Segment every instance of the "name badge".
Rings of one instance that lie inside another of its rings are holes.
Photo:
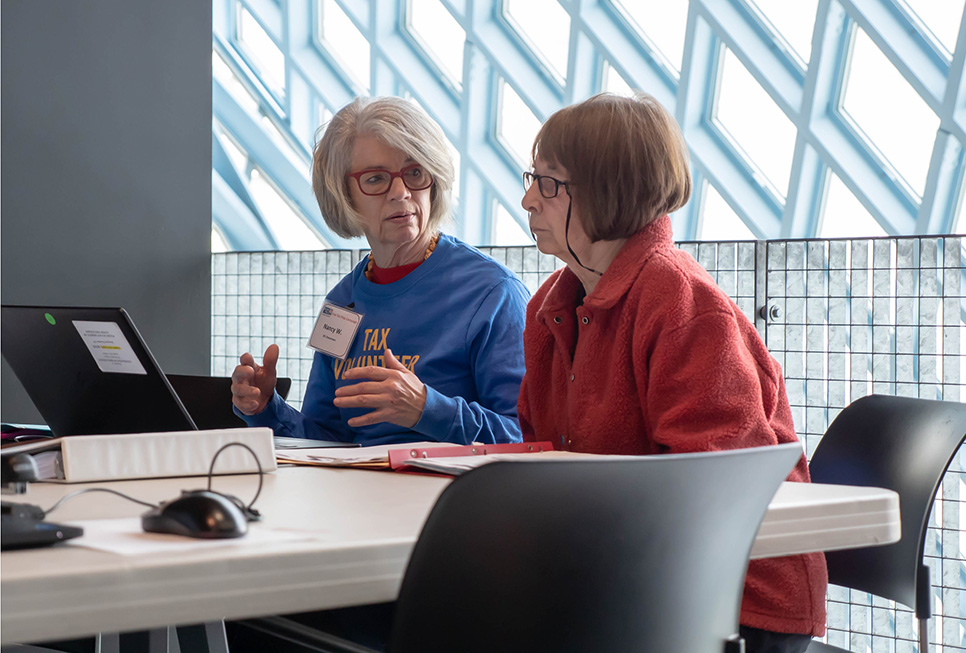
[[[325,302],[321,309],[307,344],[307,347],[339,359],[345,359],[355,337],[363,316],[349,309]]]

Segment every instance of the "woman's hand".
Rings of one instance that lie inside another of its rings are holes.
[[[334,405],[339,408],[374,408],[371,412],[348,420],[347,424],[352,427],[359,427],[384,422],[388,422],[406,428],[411,428],[419,421],[425,405],[426,397],[426,388],[416,375],[398,361],[387,347],[384,353],[385,367],[369,366],[351,369],[343,375],[345,379],[369,379],[352,385],[339,387],[335,392]]]
[[[263,358],[263,363],[260,367],[254,360],[252,354],[247,352],[241,356],[240,363],[233,372],[231,388],[233,404],[245,415],[254,415],[262,412],[274,393],[277,379],[276,372],[276,366],[279,355],[279,349],[277,345],[273,344],[267,348]]]

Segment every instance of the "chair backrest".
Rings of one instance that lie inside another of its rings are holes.
[[[745,450],[574,461],[495,462],[464,474],[445,489],[428,518],[407,567],[396,608],[389,650],[394,653],[446,651],[686,651],[690,653],[722,653],[726,641],[736,633],[745,571],[757,529],[776,490],[803,453],[795,443]]]
[[[199,429],[211,429],[244,427],[246,423],[233,412],[231,390],[231,377],[167,374],[166,376],[191,417]],[[291,378],[279,377],[276,383],[276,390],[282,398],[286,398],[291,386]]]
[[[812,482],[884,487],[896,491],[900,498],[901,540],[894,544],[826,553],[830,583],[872,593],[913,607],[920,618],[929,617],[930,581],[928,571],[921,568],[929,514],[942,477],[966,435],[966,404],[882,395],[871,395],[855,401],[839,413],[815,449],[810,462]]]

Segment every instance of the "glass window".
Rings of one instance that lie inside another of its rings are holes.
[[[498,138],[523,168],[528,167],[530,163],[530,154],[534,139],[540,127],[541,123],[520,97],[506,81],[501,79],[499,85],[499,98],[500,102],[499,113]]]
[[[908,10],[909,14],[921,23],[917,27],[950,59],[955,48],[960,25],[966,4],[963,0],[896,0]]]
[[[689,1],[685,0],[613,0],[613,4],[618,11],[623,14],[644,38],[646,42],[656,48],[658,54],[664,58],[674,72],[680,72],[682,63]]]
[[[883,236],[887,235],[880,225],[836,174],[830,172],[828,183],[826,200],[818,236],[820,238],[846,238]]]
[[[254,64],[264,82],[280,95],[284,93],[285,81],[285,56],[265,30],[248,10],[239,5],[237,31],[237,39]]]
[[[370,45],[368,41],[334,0],[322,0],[321,23],[321,34],[325,42],[331,46],[327,50],[340,64],[352,78],[368,92],[370,75]]]
[[[461,88],[465,32],[459,24],[438,0],[410,0],[409,11],[409,25],[411,30],[421,44],[429,51],[436,63],[457,89]]]
[[[764,175],[763,185],[771,186],[783,199],[786,195],[794,151],[796,132],[794,125],[729,48],[724,48],[718,99],[715,109],[716,120],[753,167]]]
[[[852,119],[873,149],[882,155],[908,184],[917,196],[922,196],[928,171],[929,162],[940,120],[860,27],[855,29],[852,56],[841,110]]]
[[[317,107],[317,123],[320,127],[326,125],[332,118],[334,114],[322,102],[318,102]],[[321,132],[316,135],[317,138],[321,138]],[[314,146],[314,141],[312,145]]]
[[[219,230],[213,225],[211,232],[211,249],[212,253],[222,253],[232,251],[228,246],[226,241]]]
[[[242,83],[231,68],[217,52],[213,50],[212,57],[212,75],[228,92],[239,106],[252,115],[259,115],[259,102]]]
[[[817,13],[818,0],[796,0],[792,2],[785,0],[752,0],[753,4],[759,11],[764,21],[780,39],[788,45],[791,53],[803,67],[810,60],[812,35]]]
[[[703,185],[703,199],[701,203],[701,215],[698,240],[720,241],[741,240],[756,240],[755,236],[722,196],[718,192],[713,185],[705,181]]]
[[[603,91],[609,92],[619,95],[628,97],[634,94],[633,90],[623,77],[606,61],[603,68]]]
[[[269,228],[275,236],[281,250],[315,250],[329,248],[318,235],[310,228],[258,168],[252,170],[249,187],[253,198],[257,204]]]
[[[497,246],[518,246],[533,245],[533,241],[529,233],[524,230],[505,207],[499,202],[495,202],[495,213],[493,223],[492,245]]]
[[[453,200],[458,202],[460,196],[461,178],[461,158],[459,150],[458,150],[447,137],[447,146],[453,158],[454,170],[454,179],[452,191]]]
[[[966,234],[966,210],[963,209],[966,207],[966,178],[960,182],[960,186],[958,204],[955,217],[953,223],[952,233],[957,234]],[[966,349],[961,350],[966,352]]]
[[[219,124],[216,131],[219,143],[223,148],[237,171],[243,171],[247,168],[248,162],[248,155],[238,144],[234,138]]]
[[[569,45],[570,23],[570,16],[556,0],[504,0],[504,11],[510,23],[545,61],[559,80],[566,78]]]
[[[312,52],[286,50],[286,20],[306,20],[297,12],[280,12],[273,21],[251,0],[217,0],[216,9],[230,7],[233,24],[215,23],[212,71],[216,86],[228,92],[216,98],[213,133],[246,176],[254,166],[273,182],[309,229],[318,229],[316,215],[293,200],[303,180],[293,177],[290,163],[304,172],[317,132],[346,99],[321,86],[330,77],[311,73],[313,65],[331,66],[351,87],[349,94],[369,94],[372,80],[379,77],[379,92],[433,99],[442,84],[456,105],[427,104],[428,114],[441,121],[458,148],[452,148],[457,165],[454,195],[459,195],[461,167],[499,166],[499,170],[478,180],[483,191],[464,198],[480,206],[459,206],[458,212],[475,224],[467,230],[484,240],[513,230],[505,218],[517,214],[512,201],[505,216],[493,203],[499,195],[490,182],[528,167],[532,140],[546,116],[567,103],[579,102],[590,88],[566,86],[570,65],[592,72],[599,89],[627,97],[654,74],[672,79],[691,55],[704,57],[711,42],[734,43],[736,39],[762,39],[753,45],[789,56],[809,81],[800,89],[805,106],[836,92],[832,106],[818,106],[848,131],[847,153],[825,141],[827,129],[798,134],[799,116],[776,95],[769,96],[767,80],[779,71],[720,46],[720,58],[710,71],[696,59],[688,89],[667,89],[683,101],[700,101],[693,89],[710,86],[708,106],[666,107],[673,113],[710,120],[715,139],[727,149],[720,177],[747,175],[780,205],[801,180],[791,176],[797,136],[808,136],[821,158],[864,194],[874,192],[865,182],[883,182],[909,197],[909,214],[878,216],[881,221],[855,218],[878,233],[914,223],[918,196],[957,183],[949,166],[940,166],[936,185],[925,184],[939,125],[956,123],[961,106],[928,104],[902,76],[897,55],[881,51],[860,27],[884,10],[898,22],[894,27],[930,44],[940,68],[950,68],[961,29],[966,0],[865,0],[858,2],[763,0],[478,0],[399,0],[378,33],[388,36],[377,43],[370,20],[381,4],[359,0],[306,0],[313,10]],[[826,50],[843,60],[824,62],[845,74],[817,76],[807,69],[817,25],[842,19],[849,31],[820,30],[829,43],[848,36],[849,46],[844,53],[830,47]],[[462,93],[464,54],[472,51],[486,80],[480,95]],[[772,215],[741,214],[727,229],[770,234]],[[464,141],[466,118],[479,116],[467,103],[483,108],[489,124],[485,141]],[[725,6],[764,26],[752,32],[731,33],[732,22],[714,19]],[[240,107],[258,127],[258,133],[231,133],[231,145],[221,131]],[[949,210],[933,222],[966,232],[963,206],[948,207],[939,197],[937,204]],[[425,60],[436,73],[435,80],[408,74],[399,61]],[[818,237],[821,229],[845,228],[816,218],[804,236]],[[841,167],[859,155],[873,165],[862,173]],[[693,124],[686,127],[696,161],[708,140],[694,138]],[[684,51],[689,17],[695,22],[693,53]],[[706,202],[722,211],[727,204],[710,188]],[[934,91],[945,97],[956,90],[957,78]],[[560,88],[529,87],[534,75]],[[628,42],[611,43],[614,29],[630,35]],[[281,0],[259,0],[273,13]],[[579,36],[582,47],[572,53],[573,37]],[[832,77],[842,88],[824,88]],[[485,40],[498,32],[500,45]],[[509,44],[511,52],[493,52]],[[929,206],[937,198],[918,199]],[[283,88],[289,80],[299,89]]]

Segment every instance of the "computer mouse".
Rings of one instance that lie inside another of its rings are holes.
[[[142,527],[144,531],[149,532],[174,534],[197,538],[212,539],[241,537],[247,533],[248,520],[240,507],[228,497],[219,493],[206,490],[193,491],[183,491],[180,497],[164,503],[142,515]]]

